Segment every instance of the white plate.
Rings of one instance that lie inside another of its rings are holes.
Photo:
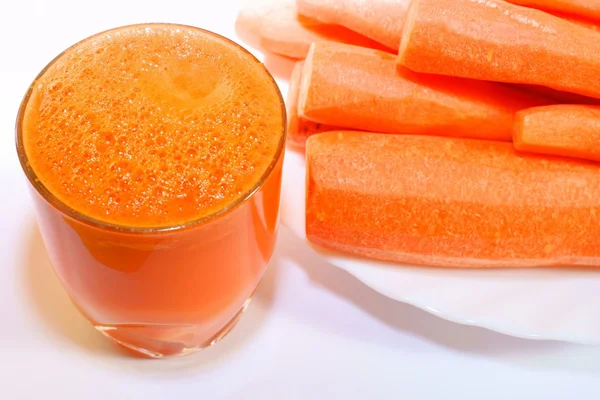
[[[532,339],[553,340],[600,345],[600,271],[546,269],[508,270],[456,270],[432,268],[421,268],[367,260],[328,251],[313,246],[314,251],[330,263],[348,272],[373,289],[390,298],[411,304],[445,319],[462,324],[475,325],[509,335]],[[282,222],[305,241],[305,165],[303,155],[288,149],[285,160],[282,199]]]

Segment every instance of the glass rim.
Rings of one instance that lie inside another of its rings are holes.
[[[248,50],[231,39],[211,31],[190,25],[175,23],[152,22],[123,25],[105,30],[80,40],[65,49],[49,62],[37,75],[28,88],[19,107],[16,124],[16,144],[18,156],[21,166],[30,183],[39,195],[51,205],[67,216],[77,221],[99,229],[128,233],[146,234],[155,233],[166,233],[184,230],[204,225],[232,211],[251,199],[258,190],[264,185],[283,156],[285,147],[287,132],[287,112],[281,91],[273,75],[269,72],[264,63],[259,60]],[[207,35],[225,42],[250,57],[260,65],[271,81],[278,97],[282,115],[282,124],[280,138],[274,155],[269,165],[258,181],[247,191],[230,203],[206,216],[179,224],[167,225],[152,227],[141,227],[117,224],[104,221],[84,214],[71,207],[57,197],[45,186],[31,166],[23,142],[23,122],[25,110],[29,102],[35,83],[44,75],[46,71],[66,53],[82,43],[97,37],[117,30],[138,27],[147,27],[149,26],[168,26],[200,31]]]

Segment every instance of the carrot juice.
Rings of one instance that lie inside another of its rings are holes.
[[[17,125],[17,147],[24,170],[30,181],[40,229],[55,271],[76,306],[98,330],[121,345],[147,356],[160,357],[185,354],[208,346],[227,333],[245,307],[264,272],[273,251],[277,232],[282,160],[285,137],[285,110],[277,85],[261,63],[235,43],[199,28],[167,24],[149,24],[120,27],[91,37],[72,46],[49,64],[33,82],[22,104]]]

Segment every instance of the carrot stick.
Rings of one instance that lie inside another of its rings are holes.
[[[314,43],[305,61],[298,103],[298,112],[301,117],[317,122],[360,130],[393,133],[433,134],[448,136],[461,136],[508,141],[512,140],[512,120],[515,112],[524,108],[549,104],[547,99],[500,84],[439,76],[417,74],[404,68],[397,72],[394,55],[375,50],[329,42]]]
[[[371,0],[367,2],[363,0],[297,0],[298,13],[325,23],[341,25],[372,39],[394,50],[399,46],[405,15],[408,8],[409,0]]]
[[[339,130],[339,127],[319,123],[310,121],[298,116],[298,100],[299,88],[304,62],[299,60],[294,66],[290,80],[287,102],[288,131],[287,139],[289,144],[298,148],[303,149],[306,141],[309,136],[317,133],[334,130]]]
[[[600,20],[600,0],[505,0],[508,2],[517,5],[535,8],[549,12],[553,14],[558,13],[590,19]]]
[[[238,34],[242,39],[253,47],[260,48],[284,56],[297,59],[304,59],[311,43],[317,41],[328,40],[354,44],[365,47],[382,48],[381,45],[344,27],[329,25],[298,15],[293,0],[283,0],[279,2],[273,0],[251,7],[242,9],[237,16],[236,27]]]
[[[562,156],[600,161],[600,107],[585,105],[552,105],[554,106],[538,107],[524,110],[516,114],[513,136],[515,148],[521,151]]]
[[[547,86],[556,89],[593,97],[600,97],[600,34],[541,11],[514,5],[498,0],[412,0],[408,13],[398,59],[399,63],[415,71],[494,81]]]
[[[308,139],[306,150],[307,164],[306,233],[309,241],[323,247],[362,256],[405,263],[465,268],[549,266],[566,265],[599,266],[600,261],[600,175],[597,165],[588,162],[547,156],[526,156],[518,154],[510,143],[430,136],[390,135],[338,131],[314,135]]]

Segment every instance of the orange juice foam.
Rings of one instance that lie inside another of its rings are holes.
[[[129,26],[87,39],[70,48],[34,82],[23,122],[23,142],[31,166],[44,186],[63,203],[91,218],[116,225],[136,227],[158,227],[178,225],[206,217],[245,197],[257,186],[267,171],[280,145],[284,114],[280,97],[273,95],[275,83],[262,64],[230,42],[197,29],[165,25]]]

